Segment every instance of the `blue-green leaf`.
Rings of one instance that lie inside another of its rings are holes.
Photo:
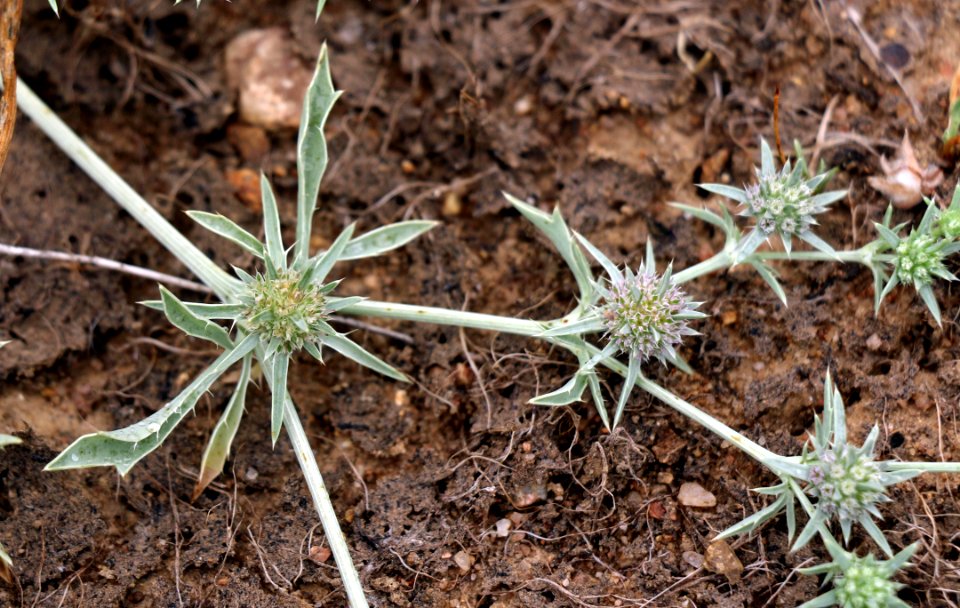
[[[245,398],[250,376],[252,361],[252,356],[247,356],[243,360],[240,378],[237,383],[235,390],[213,430],[202,457],[199,476],[191,500],[195,500],[214,479],[220,475],[229,456],[232,443],[236,434],[244,412]]]
[[[44,470],[58,470],[102,466],[115,466],[121,475],[125,475],[137,462],[160,446],[167,437],[186,415],[191,412],[199,399],[223,373],[255,348],[259,339],[249,335],[234,348],[225,352],[218,358],[174,399],[152,415],[128,427],[112,431],[91,433],[77,439],[46,466]]]
[[[330,69],[328,49],[324,43],[319,55],[316,69],[305,96],[298,134],[297,153],[298,187],[297,219],[296,242],[294,248],[294,266],[301,269],[308,259],[313,214],[316,206],[321,180],[328,163],[328,153],[324,130],[327,119],[334,104],[342,93],[334,89]],[[322,6],[321,2],[318,6],[318,15]]]
[[[283,416],[285,401],[287,394],[287,377],[290,357],[284,353],[277,353],[272,359],[272,364],[270,372],[272,380],[271,383],[272,403],[271,414],[271,436],[274,447],[279,437],[283,422]]]
[[[164,314],[172,324],[188,335],[213,342],[226,349],[233,348],[233,342],[226,330],[217,324],[193,314],[188,307],[164,287],[160,286]]]
[[[266,245],[267,271],[281,271],[286,270],[286,252],[283,247],[279,212],[275,196],[271,186],[265,174],[261,173],[261,184],[262,204],[264,216],[264,225]]]
[[[343,260],[351,260],[374,257],[398,248],[410,242],[439,224],[439,222],[423,220],[414,220],[399,222],[378,228],[364,234],[350,241],[338,259]]]
[[[236,244],[255,256],[262,259],[264,255],[264,248],[262,243],[253,235],[228,218],[222,215],[199,211],[186,211],[189,217],[208,230]]]
[[[367,351],[341,333],[322,337],[322,344],[329,347],[350,359],[364,366],[388,377],[405,382],[410,382],[409,378],[401,372]]]

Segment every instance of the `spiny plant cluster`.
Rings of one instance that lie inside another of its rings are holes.
[[[239,363],[240,376],[203,454],[194,499],[222,471],[244,412],[247,387],[260,373],[271,390],[271,434],[274,444],[286,427],[337,562],[351,608],[366,607],[363,590],[287,388],[294,358],[301,351],[322,362],[325,347],[389,378],[405,382],[408,377],[332,326],[334,313],[415,321],[511,333],[545,341],[570,353],[579,364],[566,383],[531,400],[535,405],[562,406],[581,401],[588,392],[605,427],[617,429],[634,388],[640,388],[761,462],[780,482],[757,492],[770,497],[770,504],[721,533],[718,538],[748,533],[783,514],[794,551],[818,537],[833,560],[804,570],[834,587],[803,605],[807,608],[837,605],[853,608],[902,607],[895,576],[917,549],[915,544],[895,554],[877,522],[891,486],[926,472],[960,472],[959,463],[896,462],[877,458],[877,427],[859,447],[848,439],[843,402],[829,375],[825,378],[823,412],[800,455],[776,455],[643,375],[653,360],[692,372],[680,354],[683,338],[697,334],[693,324],[706,316],[682,288],[687,281],[740,264],[749,264],[785,303],[786,297],[771,262],[788,258],[862,263],[874,273],[877,310],[885,295],[901,283],[914,287],[939,324],[941,314],[932,290],[936,279],[953,280],[944,260],[960,249],[960,188],[944,212],[931,201],[920,223],[905,234],[906,225],[891,226],[891,209],[877,226],[878,238],[857,250],[839,251],[815,234],[817,217],[848,192],[824,190],[836,171],[821,166],[813,175],[802,156],[778,170],[769,146],[761,139],[761,164],[754,183],[741,188],[709,183],[702,188],[734,200],[749,224],[745,231],[723,205],[714,211],[676,203],[684,211],[719,228],[725,236],[724,248],[708,260],[676,273],[669,264],[659,273],[651,241],[647,243],[645,262],[635,271],[619,266],[586,238],[570,229],[557,208],[550,214],[508,194],[509,203],[550,241],[570,269],[579,291],[576,307],[560,319],[533,320],[336,295],[341,281],[329,278],[338,262],[378,256],[408,243],[434,226],[433,222],[400,222],[354,237],[354,225],[345,227],[327,250],[310,254],[309,245],[320,182],[328,160],[323,128],[339,93],[333,87],[325,47],[305,98],[297,144],[298,189],[295,237],[290,248],[285,247],[279,207],[268,179],[262,176],[263,241],[223,215],[191,210],[192,220],[255,256],[259,268],[226,274],[141,199],[116,200],[215,291],[219,302],[184,302],[162,287],[159,300],[145,302],[188,335],[214,343],[224,351],[175,398],[149,417],[124,429],[81,436],[46,467],[50,470],[113,465],[122,475],[161,444],[223,374]],[[21,84],[17,93],[23,109],[91,175],[94,154]],[[889,559],[855,555],[844,549],[856,527],[865,532]],[[624,377],[611,417],[600,376],[601,367]],[[782,242],[784,253],[760,249],[774,235]],[[811,246],[815,251],[793,251],[793,237]],[[598,262],[603,274],[595,276],[587,256]],[[798,508],[805,522],[798,534]]]
[[[677,359],[676,349],[684,337],[698,334],[689,327],[689,320],[706,316],[695,311],[696,306],[679,287],[671,283],[669,274],[661,276],[656,274],[655,268],[648,269],[642,264],[636,274],[626,267],[621,275],[611,278],[606,288],[599,288],[604,302],[598,308],[606,330],[606,338],[617,350],[642,363],[651,357],[663,361]]]

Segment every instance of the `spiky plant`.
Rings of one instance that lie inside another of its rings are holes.
[[[779,236],[786,251],[790,253],[794,237],[806,242],[816,249],[829,254],[834,254],[834,248],[814,233],[813,228],[817,223],[814,216],[825,212],[831,204],[845,197],[847,190],[820,192],[835,172],[827,171],[808,177],[808,168],[801,156],[792,167],[789,159],[778,172],[769,144],[761,137],[761,167],[755,170],[756,180],[753,184],[740,188],[719,184],[700,184],[701,189],[732,199],[741,205],[740,215],[754,220],[751,229],[741,240],[734,254],[735,261],[739,261],[751,255],[759,245],[774,235]]]
[[[937,278],[949,281],[957,280],[956,276],[946,268],[945,259],[960,250],[960,245],[954,234],[958,221],[958,197],[955,193],[953,204],[944,215],[933,201],[926,199],[927,208],[919,224],[911,229],[905,236],[900,236],[905,224],[891,228],[892,207],[887,210],[883,222],[874,224],[879,235],[879,243],[884,246],[883,252],[889,251],[890,275],[875,301],[877,311],[882,301],[896,286],[901,284],[913,287],[938,324],[942,324],[941,311],[932,287]],[[881,279],[877,277],[878,286]]]
[[[823,585],[832,584],[832,589],[803,604],[798,608],[825,608],[836,606],[843,608],[909,608],[909,605],[897,596],[897,591],[904,586],[892,578],[902,569],[909,565],[909,561],[919,546],[915,543],[905,548],[888,560],[879,560],[869,554],[863,557],[846,551],[827,535],[823,541],[832,559],[831,562],[801,569],[801,573],[809,575],[825,575]]]

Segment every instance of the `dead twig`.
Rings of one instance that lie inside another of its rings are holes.
[[[12,138],[16,117],[16,73],[14,60],[15,48],[17,43],[22,7],[22,0],[6,0],[0,7],[0,35],[3,39],[0,43],[0,73],[2,77],[3,94],[0,98],[0,172],[2,172]]]

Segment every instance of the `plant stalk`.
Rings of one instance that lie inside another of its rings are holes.
[[[325,535],[339,571],[350,608],[367,608],[368,604],[356,569],[352,560],[346,540],[344,536],[308,439],[305,433],[295,406],[289,396],[285,399],[284,412],[284,424],[315,506]]]
[[[364,300],[354,305],[341,309],[341,313],[404,320],[503,332],[516,335],[536,337],[561,321],[540,322],[478,313],[456,311],[440,308]],[[750,456],[776,472],[802,476],[795,459],[780,456],[752,441],[718,420],[641,375],[636,384],[643,390],[742,450]],[[626,376],[628,368],[618,361],[606,359],[601,363],[622,376]],[[552,343],[567,347],[562,341],[544,338]],[[591,356],[600,351],[591,346]]]
[[[733,256],[726,248],[706,260],[688,268],[672,274],[672,282],[678,285],[692,280],[706,274],[716,271],[728,268],[733,265]]]
[[[180,261],[215,292],[221,299],[228,300],[237,290],[239,283],[214,263],[164,218],[113,170],[22,81],[17,79],[17,103],[21,110],[73,161],[123,208],[129,213]]]

